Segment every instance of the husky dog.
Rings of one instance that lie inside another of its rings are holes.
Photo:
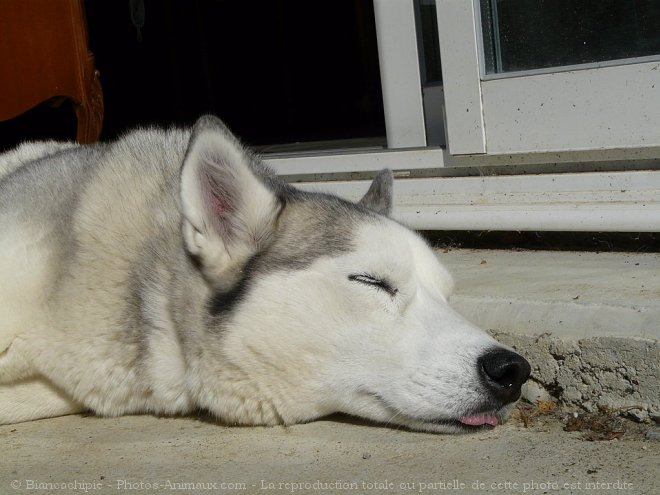
[[[457,315],[446,302],[452,287],[451,278],[422,238],[388,217],[392,203],[392,173],[381,171],[358,205],[326,194],[302,192],[278,179],[257,157],[245,149],[216,117],[202,117],[191,130],[137,130],[112,143],[83,146],[53,143],[32,143],[0,156],[0,424],[88,411],[105,416],[139,413],[175,415],[205,410],[227,424],[258,425],[293,424],[339,412],[418,430],[457,432],[500,423],[513,406],[530,371],[529,363]]]

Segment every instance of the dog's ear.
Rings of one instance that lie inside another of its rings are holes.
[[[389,216],[391,212],[393,200],[392,198],[393,182],[393,175],[391,170],[383,168],[373,180],[367,192],[359,202],[359,204],[382,215]]]
[[[252,156],[227,129],[219,119],[209,116],[199,118],[193,129],[181,170],[180,191],[183,219],[183,233],[186,249],[200,262],[202,271],[208,281],[218,289],[229,288],[236,282],[245,264],[251,257],[268,243],[274,230],[281,203],[260,177]]]

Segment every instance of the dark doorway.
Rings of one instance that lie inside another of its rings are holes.
[[[141,1],[89,0],[86,4],[90,42],[101,77],[105,99],[105,116],[102,139],[112,139],[127,129],[139,125],[191,124],[200,114],[211,112],[222,118],[232,130],[249,144],[262,146],[278,144],[365,139],[386,142],[372,0],[334,0],[330,2],[312,2],[305,0],[148,0]],[[39,108],[14,121],[0,123],[0,145],[5,148],[20,140],[49,137],[73,139],[75,123],[69,107],[59,109]],[[144,22],[138,33],[139,9],[144,6]],[[131,15],[131,6],[138,9],[138,16]]]

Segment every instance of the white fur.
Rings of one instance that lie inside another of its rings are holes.
[[[30,373],[24,353],[19,350],[20,344],[15,341],[19,335],[33,330],[43,325],[42,314],[34,309],[44,304],[44,293],[50,282],[46,268],[48,263],[49,253],[44,247],[43,238],[48,234],[38,229],[32,229],[27,226],[8,231],[0,237],[0,281],[0,299],[4,308],[12,309],[3,311],[0,320],[0,384],[23,378]]]
[[[190,411],[194,406],[186,380],[186,364],[181,345],[170,315],[171,311],[167,300],[162,293],[162,289],[155,287],[144,295],[147,303],[145,307],[144,317],[153,327],[161,332],[154,332],[152,344],[149,348],[149,358],[145,360],[149,365],[146,371],[149,377],[149,382],[155,385],[151,389],[151,409],[156,412],[173,414]]]
[[[0,424],[8,424],[49,417],[78,413],[85,409],[82,405],[72,400],[68,394],[58,389],[50,382],[43,378],[37,377],[30,379],[26,379],[7,385],[0,384]]]
[[[13,150],[0,154],[0,178],[12,172],[23,164],[33,160],[38,159],[51,154],[78,146],[76,143],[48,141],[42,142],[25,142]]]

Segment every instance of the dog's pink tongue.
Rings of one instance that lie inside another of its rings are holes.
[[[487,424],[495,426],[499,423],[498,418],[493,415],[485,414],[480,414],[482,415],[466,416],[460,417],[459,420],[461,423],[472,426],[477,426]]]

